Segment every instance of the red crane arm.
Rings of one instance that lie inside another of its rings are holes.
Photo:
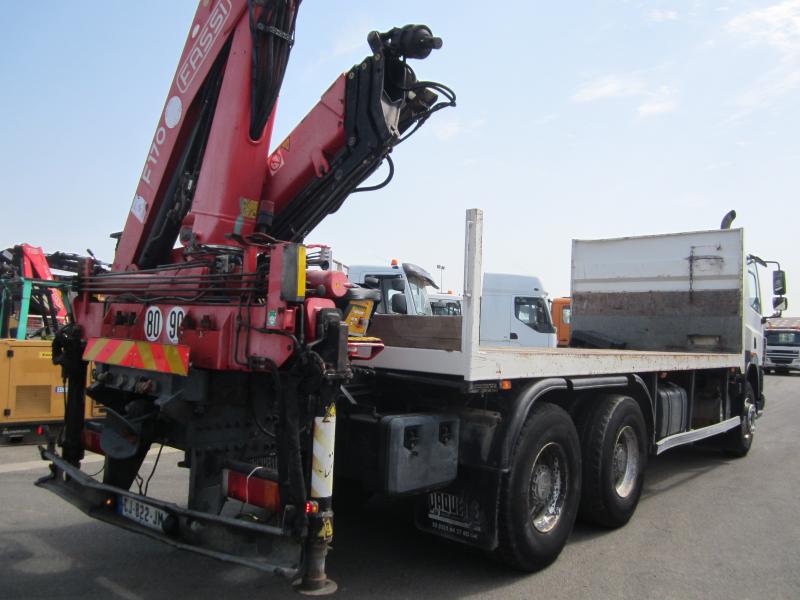
[[[119,240],[113,270],[136,270],[170,262],[171,251],[179,234],[184,244],[224,244],[232,231],[246,236],[252,231],[257,203],[263,185],[272,124],[272,109],[286,64],[299,0],[276,2],[264,8],[244,0],[219,0],[199,4],[141,175],[126,224]]]

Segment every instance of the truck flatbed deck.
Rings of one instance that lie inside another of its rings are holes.
[[[480,301],[476,302],[482,295],[482,214],[478,211],[469,211],[465,234],[466,241],[464,293],[461,317],[442,317],[379,315],[374,320],[377,334],[386,344],[384,351],[367,364],[379,370],[403,371],[457,377],[469,382],[505,379],[525,379],[549,377],[576,377],[668,371],[681,371],[743,367],[741,353],[703,351],[625,350],[615,349],[518,347],[484,345],[480,343]]]
[[[619,373],[634,373],[734,367],[739,365],[741,358],[738,354],[673,352],[572,348],[525,348],[481,347],[474,356],[470,376],[476,380],[487,378],[523,378],[549,376],[605,375]]]
[[[741,355],[724,353],[699,353],[573,348],[517,348],[481,346],[470,355],[459,351],[389,347],[369,364],[375,368],[463,377],[467,381],[476,381],[566,376],[576,377],[602,375],[737,367],[741,362]]]

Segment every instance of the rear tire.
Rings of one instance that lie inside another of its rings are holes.
[[[643,416],[638,403],[630,397],[619,395],[610,395],[599,398],[596,405],[586,412],[581,420],[581,441],[583,464],[583,488],[579,514],[584,521],[611,528],[620,527],[628,522],[635,511],[642,491],[648,455],[647,432]]]
[[[555,560],[563,548],[575,522],[580,497],[581,475],[580,445],[576,429],[569,415],[561,408],[551,404],[542,403],[534,406],[518,438],[512,457],[509,475],[505,478],[501,491],[498,526],[499,544],[496,554],[501,561],[523,571],[533,571],[548,565]]]

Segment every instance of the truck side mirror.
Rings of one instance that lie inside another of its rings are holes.
[[[773,293],[777,296],[782,296],[786,294],[786,281],[785,272],[781,270],[777,270],[772,272],[773,282]]]
[[[391,306],[392,312],[399,314],[407,314],[407,302],[405,296],[399,293],[392,296],[391,301]]]
[[[400,277],[391,280],[391,285],[392,289],[399,292],[403,292],[405,289],[405,281]]]
[[[773,308],[776,312],[782,312],[788,309],[788,299],[782,295],[778,297],[774,297],[772,302]]]

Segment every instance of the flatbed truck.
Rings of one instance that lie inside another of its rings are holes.
[[[747,280],[758,275],[756,264],[744,251],[742,229],[574,243],[572,283],[573,327],[598,340],[607,340],[608,348],[509,348],[480,343],[482,211],[467,212],[464,292],[462,318],[442,319],[421,316],[375,315],[373,327],[381,332],[385,350],[369,362],[348,402],[340,402],[337,472],[359,479],[362,485],[379,492],[417,494],[416,524],[430,533],[484,549],[521,570],[535,570],[557,558],[578,516],[605,527],[620,527],[633,516],[642,488],[648,456],[702,440],[736,456],[745,456],[752,445],[756,418],[763,407],[763,337],[757,287],[748,289]],[[362,449],[372,434],[385,461],[378,465]],[[448,455],[444,448],[458,442]]]
[[[418,79],[406,59],[423,59],[443,45],[426,25],[410,25],[368,34],[369,56],[336,79],[304,120],[268,155],[276,103],[293,41],[298,0],[199,2],[111,267],[98,273],[94,259],[82,260],[74,282],[73,318],[54,337],[52,353],[68,384],[63,435],[40,450],[51,472],[36,482],[92,517],[180,548],[297,580],[300,591],[321,595],[337,588],[326,574],[326,559],[334,537],[334,494],[348,478],[372,492],[416,498],[416,524],[425,531],[484,549],[515,568],[534,570],[557,558],[579,513],[611,528],[626,523],[637,507],[648,455],[703,438],[741,457],[751,448],[756,414],[763,407],[760,299],[746,290],[757,266],[744,252],[741,229],[576,244],[573,263],[573,336],[602,347],[575,349],[497,347],[480,343],[482,212],[467,212],[463,316],[372,315],[381,294],[348,284],[325,248],[304,243],[307,235],[353,193],[381,186],[359,187],[403,141],[439,109],[455,106],[455,93],[442,83]],[[179,448],[190,477],[186,502],[168,502],[133,489],[145,457],[152,446]],[[80,469],[86,450],[106,455],[101,481]],[[88,398],[107,410],[102,424],[84,418]]]

